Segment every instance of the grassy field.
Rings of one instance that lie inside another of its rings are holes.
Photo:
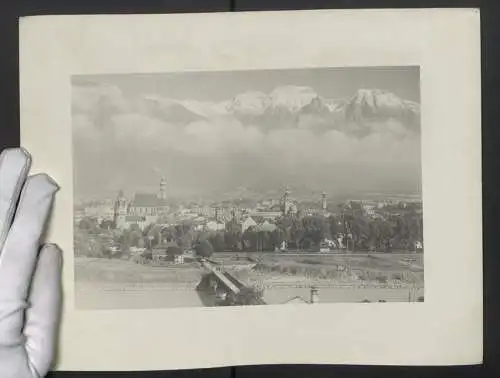
[[[385,281],[400,280],[403,285],[406,281],[423,287],[423,256],[415,254],[409,255],[398,254],[342,255],[329,254],[322,255],[316,254],[312,255],[302,254],[258,254],[234,255],[220,253],[214,255],[213,259],[223,265],[227,269],[237,270],[237,274],[241,277],[245,275],[251,278],[268,280],[274,278],[286,282],[291,282],[295,279],[299,281],[306,279],[312,279],[345,282],[363,281],[381,283]],[[251,265],[252,269],[236,269],[243,265]],[[408,261],[410,255],[412,260]]]
[[[186,284],[190,286],[197,284],[201,278],[202,272],[201,266],[197,263],[191,263],[168,266],[162,266],[154,267],[135,263],[127,260],[94,258],[75,258],[75,281],[80,282],[105,283],[124,283],[137,284],[146,283],[150,284],[155,283],[168,283],[174,285],[181,285]]]

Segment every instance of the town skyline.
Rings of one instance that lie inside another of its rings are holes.
[[[320,202],[324,194],[330,203],[342,203],[349,199],[354,200],[358,200],[399,198],[403,199],[414,198],[422,198],[421,190],[410,191],[406,192],[378,192],[362,191],[346,193],[338,193],[334,191],[327,192],[319,190],[315,191],[307,190],[300,192],[295,191],[290,185],[283,185],[278,188],[271,189],[265,192],[252,192],[248,190],[243,192],[244,188],[235,188],[234,195],[218,194],[195,197],[191,196],[171,196],[168,190],[168,184],[163,175],[159,180],[165,182],[166,200],[170,203],[186,204],[191,203],[209,204],[214,203],[229,203],[241,200],[261,201],[272,200],[280,197],[285,189],[290,191],[291,197],[297,201],[313,201]],[[75,198],[76,203],[103,202],[115,201],[117,197],[121,194],[127,198],[132,198],[137,195],[148,195],[156,194],[158,190],[158,185],[154,186],[139,186],[135,188],[120,189],[108,195],[102,196],[86,196],[79,198]]]

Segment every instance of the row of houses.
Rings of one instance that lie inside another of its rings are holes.
[[[231,220],[231,222],[236,222],[242,233],[243,233],[252,227],[256,231],[273,232],[278,227],[268,219],[262,219],[262,221],[257,220],[250,216],[246,216],[238,222]],[[194,228],[197,231],[225,231],[227,228],[227,222],[215,219],[208,220],[204,218],[200,217],[193,220]]]
[[[376,219],[378,218],[383,219],[392,216],[398,216],[407,213],[411,210],[417,213],[422,213],[422,205],[421,201],[402,202],[394,203],[390,201],[348,200],[343,207],[343,211],[349,213],[356,215],[362,215]]]

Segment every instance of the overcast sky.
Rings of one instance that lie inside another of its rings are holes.
[[[303,121],[300,131],[283,128],[271,132],[263,130],[263,126],[228,116],[189,120],[183,113],[176,118],[173,114],[163,115],[144,106],[143,101],[147,96],[184,101],[213,102],[214,109],[221,102],[230,100],[239,94],[250,91],[269,93],[279,86],[307,86],[323,98],[336,99],[352,97],[359,89],[370,88],[388,91],[403,99],[420,103],[418,67],[398,68],[365,68],[288,70],[194,73],[78,76],[73,78],[73,119],[75,182],[76,197],[113,196],[120,188],[131,194],[137,191],[155,190],[160,173],[167,177],[169,195],[184,198],[233,194],[246,188],[254,192],[268,192],[286,185],[296,186],[301,191],[315,193],[323,190],[342,195],[361,191],[414,192],[420,189],[420,137],[403,135],[406,126],[392,122],[374,127],[372,135],[360,138],[332,129],[319,134],[308,128],[307,120]]]
[[[278,86],[287,85],[308,86],[313,88],[319,95],[329,98],[342,98],[348,96],[352,96],[355,91],[361,88],[374,88],[387,90],[403,98],[420,103],[419,78],[419,67],[404,67],[342,68],[306,69],[235,71],[209,72],[171,73],[166,74],[102,75],[74,76],[73,84],[90,83],[117,85],[125,96],[154,93],[165,97],[185,100],[222,101],[229,99],[240,93],[253,90],[268,93]]]

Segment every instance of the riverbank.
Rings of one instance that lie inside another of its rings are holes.
[[[197,286],[206,270],[198,263],[174,264],[167,266],[154,266],[138,264],[128,260],[88,258],[76,258],[75,263],[75,295],[77,309],[142,309],[214,306],[215,297],[196,291]],[[337,270],[344,261],[337,257],[327,256],[310,259],[271,256],[259,263],[273,268],[257,270],[258,264],[240,261],[238,265],[228,259],[215,258],[229,272],[249,286],[261,286],[265,290],[263,299],[268,305],[283,304],[296,297],[309,300],[311,286],[319,288],[319,303],[351,303],[365,301],[408,302],[410,297],[414,300],[424,296],[423,281],[409,285],[404,283],[396,284],[391,280],[385,283],[367,282],[368,286],[356,279],[346,279],[346,272]],[[370,262],[362,260],[365,270],[401,270],[400,258],[389,257],[390,262],[376,257]],[[403,267],[423,275],[418,267]],[[287,268],[284,274],[282,266]],[[306,272],[307,277],[300,274]],[[415,293],[410,291],[415,287]],[[321,259],[321,264],[316,263]]]

